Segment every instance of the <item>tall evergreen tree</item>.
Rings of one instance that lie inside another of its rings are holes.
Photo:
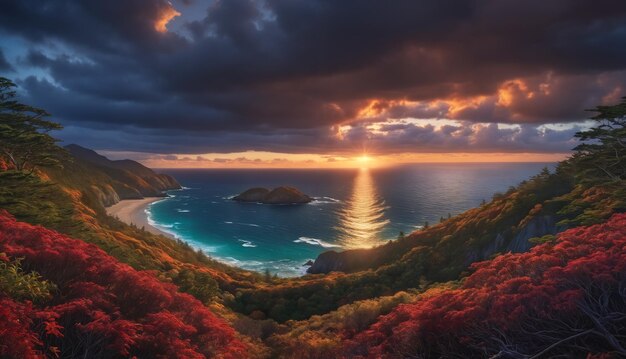
[[[60,124],[44,119],[50,115],[44,110],[21,103],[16,99],[15,84],[8,79],[0,77],[0,156],[7,167],[15,170],[32,172],[38,167],[60,165],[60,158],[65,155],[65,150],[55,144],[59,141],[50,135],[49,131],[62,129]]]
[[[579,132],[574,136],[585,142],[574,148],[576,152],[571,160],[577,168],[579,173],[584,179],[591,180],[602,178],[613,180],[621,180],[626,179],[626,98],[625,96],[619,104],[610,106],[598,106],[594,109],[588,111],[598,112],[592,119],[596,121],[597,125],[589,130]]]

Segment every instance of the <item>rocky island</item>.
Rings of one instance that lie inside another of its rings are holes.
[[[251,202],[267,204],[302,204],[311,202],[313,198],[292,187],[282,186],[271,190],[264,188],[251,188],[234,197],[233,200],[241,202]]]

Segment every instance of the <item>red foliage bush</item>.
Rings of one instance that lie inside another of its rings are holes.
[[[475,264],[472,268],[473,273],[465,279],[459,289],[440,292],[417,302],[400,306],[365,331],[346,341],[344,355],[376,358],[415,357],[500,357],[525,358],[558,354],[573,357],[584,357],[588,354],[600,357],[608,353],[626,355],[626,237],[626,214],[616,214],[605,224],[570,229],[559,235],[556,243],[537,246],[527,253],[502,255],[492,260]]]
[[[25,271],[36,271],[44,278],[56,284],[58,288],[53,297],[42,309],[29,302],[20,303],[0,295],[0,356],[26,358],[57,354],[66,357],[76,356],[94,358],[128,356],[147,358],[200,358],[209,357],[238,358],[245,357],[246,346],[236,338],[234,330],[196,299],[187,294],[179,293],[174,285],[159,281],[153,273],[137,271],[127,265],[121,263],[94,246],[43,228],[18,222],[5,212],[0,211],[0,251],[12,258],[24,258],[22,266]]]

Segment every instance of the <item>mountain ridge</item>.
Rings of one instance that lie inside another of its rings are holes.
[[[140,199],[146,197],[163,197],[167,195],[163,191],[180,189],[181,185],[172,177],[166,174],[160,174],[145,166],[133,160],[111,160],[93,150],[85,148],[75,144],[71,144],[64,147],[73,158],[73,163],[69,166],[80,167],[73,169],[85,175],[84,183],[78,178],[73,182],[80,186],[82,190],[92,193],[103,206],[110,206],[124,199]],[[68,170],[63,174],[53,170],[61,178],[68,175]],[[92,180],[95,176],[98,179]]]

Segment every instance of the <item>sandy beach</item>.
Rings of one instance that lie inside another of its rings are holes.
[[[144,227],[148,231],[152,233],[173,237],[172,235],[160,230],[149,223],[145,210],[151,203],[164,199],[161,197],[150,197],[142,199],[123,200],[112,206],[105,208],[108,214],[128,224],[133,224],[140,228]]]

